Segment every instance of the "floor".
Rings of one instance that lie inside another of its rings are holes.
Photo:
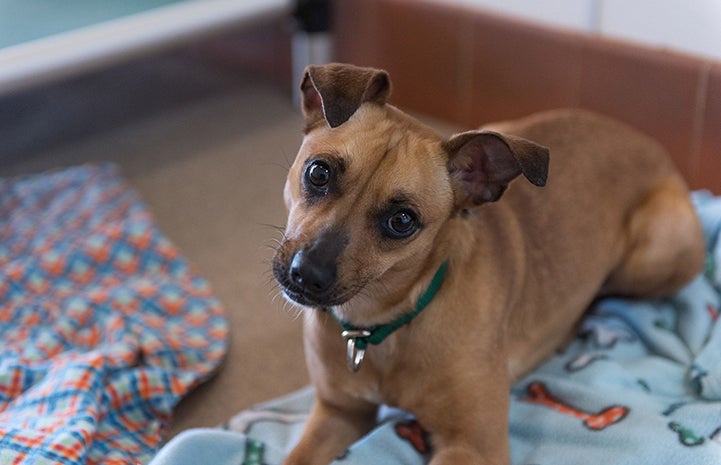
[[[302,139],[302,115],[291,102],[291,91],[260,77],[208,59],[201,49],[186,49],[158,55],[15,96],[0,98],[0,178],[100,160],[110,160],[120,165],[125,176],[150,206],[160,228],[210,282],[226,309],[231,327],[231,343],[226,362],[214,379],[201,386],[178,406],[170,435],[190,427],[219,425],[243,409],[308,385],[302,349],[301,323],[294,311],[280,298],[270,271],[271,246],[286,218],[281,193],[286,174]],[[425,122],[448,134],[455,128],[424,117]]]
[[[301,116],[290,102],[290,89],[281,89],[254,75],[225,71],[194,53],[183,51],[157,56],[16,96],[0,99],[0,178],[99,160],[118,162],[128,180],[147,201],[161,229],[211,283],[226,308],[232,328],[231,348],[225,365],[213,380],[199,388],[179,406],[172,428],[172,434],[191,426],[212,426],[223,422],[232,414],[251,405],[292,391],[308,384],[302,350],[300,320],[282,304],[269,271],[270,245],[277,232],[272,225],[284,225],[281,191],[287,169],[301,140]]]

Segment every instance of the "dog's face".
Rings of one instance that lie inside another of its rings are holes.
[[[357,110],[352,118],[337,128],[317,127],[307,134],[287,179],[284,196],[289,213],[284,242],[278,250],[274,262],[274,272],[286,296],[299,304],[314,306],[331,306],[345,303],[365,288],[386,280],[385,288],[393,281],[390,273],[414,266],[431,252],[434,237],[451,212],[453,204],[453,194],[446,168],[447,158],[441,147],[441,139],[430,132],[424,134],[410,129],[400,118],[396,119],[389,108],[367,104]]]
[[[381,71],[342,65],[330,65],[323,67],[309,67],[302,85],[304,110],[307,125],[305,138],[287,178],[283,196],[289,213],[284,238],[273,259],[273,272],[285,296],[299,305],[318,307],[341,306],[353,300],[398,300],[396,293],[404,291],[403,282],[419,272],[433,251],[438,233],[451,216],[461,208],[498,199],[510,179],[524,171],[515,160],[503,175],[488,177],[489,161],[484,159],[481,170],[474,158],[479,150],[510,152],[507,145],[496,142],[497,135],[466,133],[447,140],[391,106],[384,104],[390,90],[387,74]]]

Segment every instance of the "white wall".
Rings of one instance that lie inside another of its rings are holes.
[[[721,0],[450,0],[458,4],[479,6],[498,12],[541,23],[630,41],[661,48],[666,48],[699,56],[721,59]]]

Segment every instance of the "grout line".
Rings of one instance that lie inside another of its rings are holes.
[[[459,117],[457,122],[467,127],[476,127],[480,122],[469,121],[472,116],[473,88],[473,74],[475,66],[474,60],[473,21],[458,12],[460,22],[459,27],[460,46],[457,53],[458,67],[459,65],[457,81],[459,102],[457,102],[459,110]]]
[[[705,122],[706,107],[708,92],[709,79],[712,66],[711,61],[704,61],[701,65],[699,71],[699,76],[694,105],[694,118],[692,128],[690,152],[689,156],[690,164],[690,183],[695,183],[700,175],[701,153],[701,144]]]
[[[588,58],[588,54],[592,51],[590,44],[592,40],[597,40],[592,37],[581,34],[577,43],[579,58],[579,68],[575,85],[571,95],[571,105],[575,108],[583,108],[584,98],[583,100],[584,90],[584,84],[587,76]]]
[[[589,28],[588,33],[596,36],[600,36],[602,32],[603,4],[603,0],[590,0],[589,7],[589,21],[588,26]]]

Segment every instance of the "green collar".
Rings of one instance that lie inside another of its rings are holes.
[[[347,342],[347,366],[350,371],[355,372],[359,369],[369,344],[378,345],[394,332],[410,322],[423,311],[435,296],[443,283],[448,265],[447,259],[440,266],[433,277],[428,287],[419,298],[412,311],[401,316],[392,322],[367,328],[360,328],[338,318],[331,312],[343,329],[342,336]]]

